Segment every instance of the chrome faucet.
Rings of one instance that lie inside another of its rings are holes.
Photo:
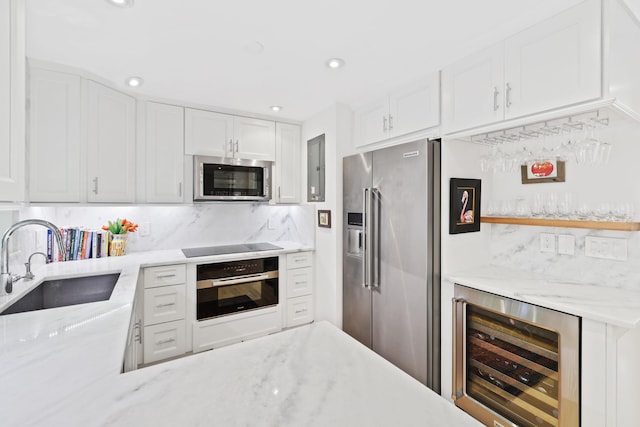
[[[6,230],[1,239],[0,248],[0,294],[10,294],[13,289],[13,283],[25,277],[9,273],[9,252],[8,245],[10,237],[16,230],[25,226],[34,225],[39,225],[51,230],[57,242],[60,254],[62,254],[63,260],[66,260],[65,252],[60,231],[55,225],[47,221],[38,219],[27,219],[14,224]]]

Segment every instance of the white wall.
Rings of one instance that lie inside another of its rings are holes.
[[[315,278],[316,286],[315,290],[316,314],[316,320],[327,320],[339,327],[342,323],[342,160],[344,147],[351,145],[351,128],[352,114],[349,108],[343,105],[338,104],[322,111],[303,123],[302,130],[302,138],[303,144],[302,151],[303,165],[302,176],[305,177],[302,190],[303,197],[306,201],[307,151],[307,141],[323,134],[325,135],[325,202],[312,202],[316,209],[331,210],[332,228],[318,228],[316,218],[315,237],[316,247]]]
[[[446,279],[455,271],[485,264],[490,261],[490,253],[488,249],[490,244],[491,230],[486,224],[481,224],[480,232],[449,235],[449,210],[450,178],[457,178],[481,179],[481,213],[486,205],[487,200],[486,193],[491,186],[491,176],[481,173],[479,159],[486,149],[481,145],[454,140],[443,140],[441,152],[441,248],[441,267],[442,271],[441,290],[441,395],[447,399],[451,399],[452,367],[452,331],[451,300],[453,296],[453,285]]]

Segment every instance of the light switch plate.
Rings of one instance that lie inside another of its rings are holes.
[[[575,235],[558,235],[558,253],[566,255],[575,255]]]
[[[551,253],[556,253],[556,243],[555,234],[547,233],[540,233],[539,236],[540,248],[540,252]]]
[[[585,255],[590,257],[614,260],[622,261],[626,261],[628,257],[628,244],[627,239],[589,236],[585,236]]]

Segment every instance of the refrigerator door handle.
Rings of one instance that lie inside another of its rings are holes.
[[[371,210],[370,235],[371,248],[370,263],[370,280],[372,289],[380,289],[380,235],[380,203],[381,205],[380,191],[376,188],[372,188],[370,198]]]
[[[368,278],[369,268],[368,262],[369,230],[368,223],[369,219],[368,210],[368,204],[369,188],[363,188],[363,202],[362,206],[363,222],[362,245],[362,287],[366,288],[370,287],[369,286]]]

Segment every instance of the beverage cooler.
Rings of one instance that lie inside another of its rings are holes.
[[[503,427],[576,427],[580,425],[580,319],[575,316],[500,296],[456,285],[454,301],[453,397],[455,404],[488,426]]]

